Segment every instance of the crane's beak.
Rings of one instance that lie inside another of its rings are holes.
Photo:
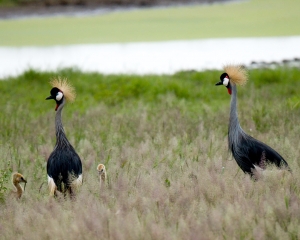
[[[51,96],[47,97],[45,100],[53,99],[56,100],[55,97]],[[57,104],[55,110],[56,112],[59,106],[59,104]]]
[[[45,99],[45,100],[54,99],[54,97],[52,96],[50,96]]]
[[[224,85],[223,84],[221,81],[215,84],[216,86],[220,85]]]
[[[24,187],[24,192],[26,187],[27,182],[24,178],[24,184],[25,182]]]

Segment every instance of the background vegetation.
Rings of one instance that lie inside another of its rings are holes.
[[[258,37],[291,36],[300,34],[299,21],[300,23],[300,15],[298,11],[300,8],[300,1],[290,0],[253,0],[251,1],[232,2],[227,4],[201,5],[181,7],[157,8],[132,11],[117,11],[109,14],[80,17],[73,16],[61,16],[59,17],[0,20],[0,46],[38,46],[97,43],[129,42],[150,41],[159,41],[189,39],[217,38],[236,37]]]
[[[70,6],[91,6],[89,5],[96,6],[124,6],[145,6],[162,5],[175,4],[182,3],[182,0],[0,0],[0,5],[5,6],[33,5],[33,4],[37,5],[52,6],[56,6],[60,5],[65,6],[69,5]],[[227,1],[225,0],[185,0],[185,3],[209,3]]]
[[[0,230],[2,239],[191,239],[299,239],[300,202],[299,153],[299,132],[300,98],[298,93],[300,73],[298,68],[250,69],[250,80],[246,86],[238,89],[240,122],[245,131],[273,147],[283,155],[293,170],[293,174],[270,168],[259,181],[255,182],[241,172],[227,150],[227,131],[230,97],[224,87],[214,87],[215,83],[219,81],[220,71],[191,72],[180,72],[171,76],[140,76],[85,74],[71,69],[44,73],[29,71],[18,77],[0,81],[0,138],[1,168],[0,183],[2,202],[0,206]],[[46,161],[55,143],[54,118],[55,101],[45,101],[51,88],[47,81],[54,76],[68,77],[78,91],[75,103],[65,106],[63,120],[67,136],[81,157],[83,163],[84,183],[75,202],[49,198],[46,180]],[[28,180],[24,197],[19,202],[7,197],[11,188],[10,172],[20,171]],[[105,188],[99,189],[96,167],[100,163],[106,164],[109,180]]]

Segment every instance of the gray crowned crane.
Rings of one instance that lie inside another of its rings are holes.
[[[257,140],[249,135],[241,128],[238,117],[237,110],[237,85],[244,85],[247,81],[248,78],[246,70],[242,66],[228,65],[224,67],[224,73],[220,77],[220,81],[215,85],[223,85],[227,88],[228,92],[231,96],[230,115],[228,133],[228,138],[229,150],[231,151],[234,158],[239,166],[244,172],[250,174],[252,177],[255,171],[253,170],[258,168],[265,169],[267,164],[275,164],[279,168],[284,168],[289,169],[288,164],[281,155],[269,146],[264,143]]]
[[[59,79],[53,79],[50,83],[53,87],[50,92],[50,96],[45,100],[54,99],[56,103],[56,109],[55,107],[56,114],[55,118],[56,140],[56,144],[53,151],[50,155],[47,162],[47,167],[48,183],[51,196],[56,196],[56,190],[65,194],[69,192],[72,198],[75,194],[76,189],[82,185],[82,165],[81,160],[75,150],[66,137],[62,123],[62,111],[67,101],[71,102],[75,100],[76,95],[75,90],[71,84],[65,79],[57,78]]]

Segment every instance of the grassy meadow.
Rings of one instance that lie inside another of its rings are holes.
[[[191,72],[180,72],[173,75],[158,76],[154,75],[142,76],[89,74],[70,69],[44,73],[29,71],[18,77],[0,81],[0,144],[1,162],[0,187],[1,191],[0,218],[1,239],[288,239],[299,239],[300,208],[299,145],[300,121],[299,68],[279,68],[274,70],[266,69],[249,70],[250,79],[247,85],[238,89],[240,123],[245,131],[270,145],[283,155],[293,170],[293,174],[270,167],[259,181],[254,182],[240,170],[227,149],[227,132],[230,98],[225,87],[216,87],[215,83],[219,81],[220,71]],[[81,157],[83,165],[84,183],[74,202],[50,198],[47,190],[46,161],[55,144],[54,118],[55,101],[44,101],[50,90],[49,79],[56,76],[67,77],[77,90],[77,98],[75,102],[64,107],[63,122],[67,136]],[[20,171],[28,181],[23,199],[17,201],[8,197],[11,188],[10,173]],[[108,181],[105,187],[100,189],[96,166],[100,163],[106,164]]]
[[[300,35],[300,29],[299,27],[300,17],[299,11],[300,7],[300,1],[290,0],[252,0],[250,1],[244,1],[232,2],[224,4],[202,5],[194,5],[182,7],[159,8],[155,8],[127,11],[118,11],[102,15],[86,16],[82,17],[68,16],[38,18],[4,19],[0,20],[0,46],[43,46],[77,44],[96,43],[130,42],[151,41],[158,41],[190,39],[218,38],[237,37],[266,37]]]

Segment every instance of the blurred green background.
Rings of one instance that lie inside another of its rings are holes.
[[[254,0],[250,1],[231,2],[224,4],[200,5],[193,5],[181,7],[157,8],[152,8],[128,11],[118,11],[103,15],[83,16],[85,17],[67,16],[45,17],[41,18],[5,19],[0,20],[0,46],[40,46],[95,43],[135,42],[144,41],[159,41],[189,39],[244,37],[256,37],[285,36],[300,35],[300,30],[299,26],[300,20],[300,1],[292,0]]]

